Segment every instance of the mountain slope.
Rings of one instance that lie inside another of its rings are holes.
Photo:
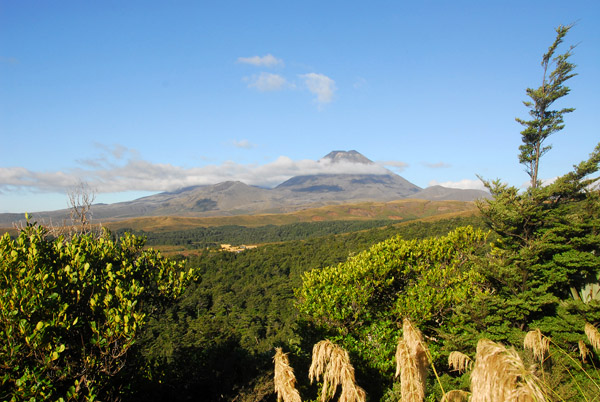
[[[299,176],[294,177],[276,187],[275,191],[289,191],[296,197],[314,201],[331,200],[341,201],[352,200],[377,200],[382,201],[403,198],[418,192],[420,188],[401,177],[390,172],[390,174],[381,175],[369,174],[342,174]]]

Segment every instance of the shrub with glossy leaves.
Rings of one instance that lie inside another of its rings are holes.
[[[408,318],[424,329],[435,329],[444,324],[452,314],[454,306],[463,302],[483,290],[478,286],[483,279],[475,270],[471,255],[485,245],[486,234],[471,227],[464,227],[455,230],[443,237],[409,241],[396,237],[374,245],[368,250],[350,258],[346,262],[320,270],[314,270],[304,274],[302,287],[297,292],[299,310],[307,320],[350,351],[357,354],[373,368],[390,374],[393,369],[392,358],[395,350],[397,334],[403,318]]]
[[[63,238],[49,239],[45,228],[29,223],[13,241],[6,233],[0,240],[0,351],[0,400],[46,400],[111,398],[111,380],[124,366],[127,354],[145,322],[152,305],[162,298],[172,298],[178,296],[195,274],[192,270],[186,272],[181,265],[163,258],[157,251],[143,249],[144,239],[126,234],[117,241],[111,240],[107,233],[101,237],[90,235],[74,236],[66,242]]]

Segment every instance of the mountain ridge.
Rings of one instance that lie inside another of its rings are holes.
[[[444,200],[470,201],[490,195],[484,191],[452,189],[436,186],[423,189],[385,168],[381,173],[325,173],[294,176],[270,189],[249,185],[239,181],[227,181],[209,185],[190,186],[128,201],[111,204],[94,204],[91,208],[94,220],[107,221],[149,216],[184,216],[195,217],[228,216],[267,213],[283,213],[322,206],[356,202],[376,201],[385,202],[408,198],[419,198],[439,201]],[[356,151],[332,151],[318,161],[331,165],[356,167],[374,165],[372,161]],[[54,211],[44,211],[31,214],[34,219],[60,221],[69,219],[69,209]],[[23,214],[0,214],[0,224],[8,224],[24,218]]]

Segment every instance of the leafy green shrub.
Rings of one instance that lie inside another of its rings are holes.
[[[177,297],[194,274],[193,270],[184,272],[181,265],[163,258],[157,251],[143,249],[144,239],[127,234],[115,242],[107,236],[75,235],[67,242],[63,238],[49,239],[43,227],[28,223],[14,241],[6,234],[0,240],[0,351],[0,400],[30,400],[95,399],[115,392],[111,382],[124,366],[128,351],[134,343],[153,305],[162,299]]]
[[[480,291],[477,285],[482,279],[476,272],[469,256],[485,245],[486,233],[469,227],[462,227],[443,237],[409,241],[396,237],[374,245],[368,250],[350,258],[346,262],[320,270],[314,270],[304,274],[302,287],[297,293],[299,310],[307,320],[325,332],[332,339],[359,356],[372,368],[389,374],[393,369],[392,359],[395,349],[398,330],[404,318],[408,318],[423,328],[433,329],[444,325],[455,306]]]

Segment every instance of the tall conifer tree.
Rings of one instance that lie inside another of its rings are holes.
[[[483,181],[494,197],[478,203],[479,208],[490,227],[498,236],[483,269],[494,291],[491,297],[495,300],[486,302],[490,309],[486,314],[496,317],[496,321],[484,323],[497,339],[516,341],[524,330],[536,323],[552,332],[562,325],[556,317],[565,302],[575,304],[568,314],[575,320],[583,319],[580,313],[593,305],[595,313],[600,318],[598,306],[600,295],[596,292],[600,267],[600,193],[598,189],[598,177],[593,177],[600,169],[600,143],[587,160],[574,167],[573,171],[564,175],[549,185],[542,185],[538,177],[539,159],[550,147],[542,145],[548,136],[564,128],[562,115],[574,109],[549,110],[554,101],[566,95],[570,91],[563,83],[574,75],[574,65],[568,62],[572,49],[561,55],[554,56],[556,49],[572,26],[558,26],[556,39],[543,58],[544,76],[541,88],[526,90],[534,102],[527,102],[534,120],[520,122],[527,127],[522,133],[524,143],[520,148],[519,161],[526,165],[532,184],[525,192],[497,181]],[[547,76],[548,66],[552,60],[557,67]]]
[[[551,149],[551,145],[543,145],[548,137],[564,128],[563,119],[564,114],[574,111],[574,108],[565,108],[558,110],[550,110],[553,103],[568,94],[571,90],[563,84],[575,75],[573,71],[576,66],[568,61],[574,46],[570,46],[567,52],[555,56],[556,49],[562,42],[572,25],[562,26],[556,28],[557,35],[554,42],[543,56],[541,65],[543,69],[542,85],[536,89],[529,88],[525,91],[531,100],[523,102],[530,110],[531,120],[515,119],[526,128],[521,133],[523,143],[520,147],[519,162],[525,166],[531,180],[531,187],[538,187],[539,160],[547,151]],[[549,73],[549,69],[554,65],[555,69]]]

